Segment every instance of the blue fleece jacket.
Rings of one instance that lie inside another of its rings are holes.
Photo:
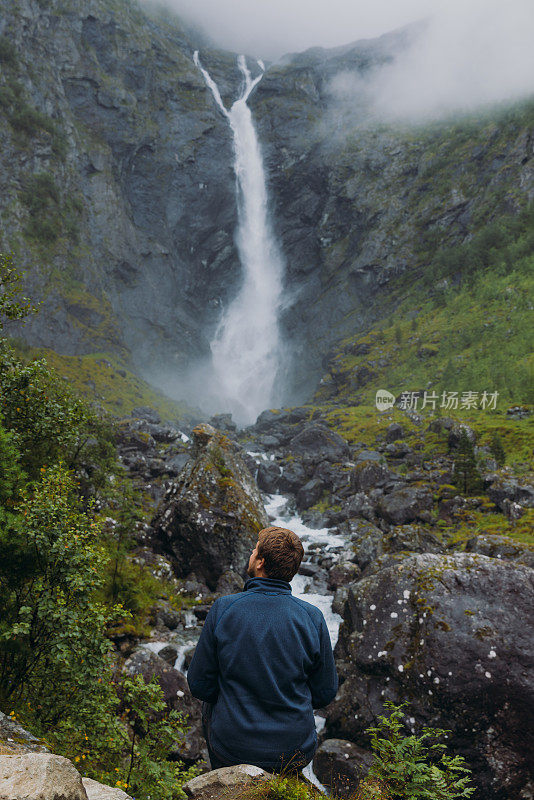
[[[300,751],[311,759],[318,745],[312,709],[326,706],[337,695],[338,679],[327,625],[321,610],[292,595],[289,582],[267,578],[251,578],[246,583],[243,592],[217,599],[209,611],[187,675],[189,686],[194,696],[213,705],[210,734],[212,750],[224,760],[275,768],[281,757]]]

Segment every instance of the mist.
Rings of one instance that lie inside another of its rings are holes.
[[[427,19],[420,34],[409,48],[397,56],[395,60],[364,77],[352,72],[339,73],[330,84],[331,97],[340,110],[383,120],[424,121],[513,101],[534,95],[534,4],[529,0],[507,0],[506,4],[498,0],[469,0],[460,11],[458,4],[443,4]]]
[[[218,46],[273,61],[285,53],[301,51],[313,46],[332,47],[378,36],[417,21],[426,20],[424,31],[409,49],[397,57],[395,61],[362,79],[358,74],[349,72],[337,74],[329,88],[332,100],[340,112],[365,108],[368,113],[383,119],[427,119],[526,97],[534,92],[534,0],[376,0],[372,4],[365,0],[272,0],[262,3],[240,0],[145,0],[144,5],[164,5],[201,30]]]

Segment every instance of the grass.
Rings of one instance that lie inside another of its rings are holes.
[[[526,509],[524,515],[518,520],[510,521],[501,512],[487,513],[478,509],[472,510],[461,510],[457,515],[461,519],[450,526],[443,526],[441,530],[442,538],[451,544],[461,545],[474,536],[482,534],[504,536],[517,542],[534,548],[534,509]]]
[[[80,356],[61,355],[52,350],[40,348],[28,348],[20,342],[14,342],[16,351],[26,359],[45,358],[48,364],[55,369],[57,373],[65,379],[80,396],[99,405],[114,416],[125,416],[132,413],[133,408],[140,406],[148,406],[158,411],[163,420],[176,423],[192,413],[191,409],[184,405],[171,399],[153,387],[133,372],[117,354],[106,352],[98,352]]]

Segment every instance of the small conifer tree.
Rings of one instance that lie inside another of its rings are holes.
[[[457,449],[454,458],[454,464],[455,484],[460,491],[465,495],[474,494],[482,489],[482,479],[477,467],[476,458],[474,450],[474,446],[467,434],[466,429],[462,427]]]

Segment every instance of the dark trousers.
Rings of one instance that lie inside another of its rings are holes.
[[[227,761],[217,754],[213,749],[210,736],[211,722],[211,717],[213,706],[206,702],[202,702],[202,727],[208,750],[211,769],[213,770],[242,763],[238,760]],[[269,772],[274,773],[294,774],[298,777],[302,777],[302,769],[311,761],[311,757],[307,757],[298,750],[289,757],[280,759],[280,764],[273,767],[268,765],[251,762],[255,765]]]

